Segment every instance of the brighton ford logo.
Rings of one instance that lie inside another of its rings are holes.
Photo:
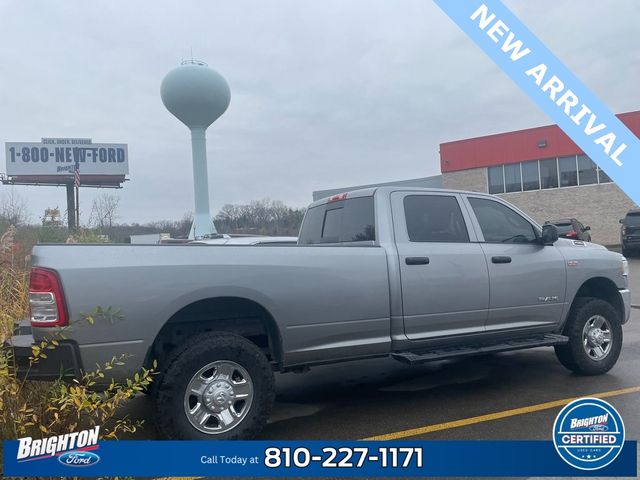
[[[77,467],[80,466],[89,466],[99,462],[100,458],[97,454],[87,451],[71,451],[63,454],[59,456],[58,461],[64,465]]]
[[[606,425],[597,424],[595,425],[591,425],[589,428],[590,431],[593,431],[604,432],[608,430],[608,426]]]
[[[583,398],[574,401],[565,406],[556,418],[553,429],[553,439],[557,452],[564,461],[573,467],[583,470],[595,470],[605,467],[615,460],[624,445],[625,431],[622,419],[614,407],[607,402],[596,398]]]
[[[19,439],[17,458],[18,462],[22,462],[34,460],[42,460],[57,457],[59,462],[64,465],[73,466],[90,466],[100,461],[100,457],[96,454],[90,451],[98,448],[99,426],[92,428],[92,429],[49,437],[41,439],[35,439],[27,437]]]

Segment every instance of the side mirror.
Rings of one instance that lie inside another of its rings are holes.
[[[545,224],[542,228],[542,233],[540,238],[540,242],[544,245],[553,245],[559,238],[557,226],[550,224]]]
[[[584,229],[584,231],[590,231],[591,229],[591,227],[589,226],[585,226]]]
[[[621,224],[625,223],[624,222],[624,219],[620,219],[619,222]]]

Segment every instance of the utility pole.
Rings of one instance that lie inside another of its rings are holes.
[[[75,166],[74,176],[75,196],[75,207],[76,205],[75,218],[76,222],[75,223],[76,229],[80,229],[79,205],[79,190],[81,182],[80,179],[80,171],[79,160],[76,159]]]
[[[79,189],[80,185],[76,184],[75,189],[75,204],[76,210],[75,215],[76,225],[76,229],[80,230],[80,226],[79,205]]]

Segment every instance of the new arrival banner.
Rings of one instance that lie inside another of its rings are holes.
[[[569,137],[636,203],[640,203],[640,140],[579,80],[555,56],[517,17],[498,0],[433,0],[542,110],[548,114]],[[575,8],[581,8],[578,1]]]

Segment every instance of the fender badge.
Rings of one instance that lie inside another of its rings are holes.
[[[558,296],[541,296],[537,298],[539,302],[557,302],[558,300]]]
[[[580,263],[576,260],[571,260],[567,261],[567,266],[570,267],[577,267],[579,264]]]

